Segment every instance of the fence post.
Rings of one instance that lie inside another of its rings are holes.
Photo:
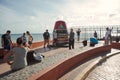
[[[101,38],[101,26],[100,28],[100,40]]]

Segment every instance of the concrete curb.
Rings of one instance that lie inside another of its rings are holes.
[[[113,53],[106,56],[101,59],[99,59],[95,61],[92,63],[79,74],[78,74],[74,80],[85,80],[85,79],[93,69],[95,69],[99,63],[101,63],[106,60],[106,59],[118,54],[120,54],[120,52],[115,52],[117,53]]]
[[[48,80],[46,79],[52,80],[56,80],[60,78],[62,76],[67,72],[72,69],[74,68],[72,67],[78,64],[78,63],[87,59],[89,58],[87,57],[91,57],[91,56],[96,54],[97,53],[98,54],[106,52],[110,52],[111,50],[111,45],[106,45],[108,46],[99,46],[95,48],[91,49],[81,53],[82,54],[77,54],[70,57],[61,62],[60,60],[59,64],[54,65],[56,66],[51,66],[51,68],[47,68],[41,71],[40,71],[37,73],[28,78],[27,80],[31,80],[35,79],[42,80]]]
[[[89,76],[88,75],[96,66],[98,62],[98,60],[92,63],[79,74],[76,76],[74,80],[83,80],[87,77],[85,76]]]

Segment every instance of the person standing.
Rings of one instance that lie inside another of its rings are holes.
[[[97,40],[97,32],[95,30],[94,35],[94,36]]]
[[[79,29],[76,31],[77,35],[77,41],[81,40],[80,39],[80,34],[81,30]]]
[[[50,35],[48,31],[48,29],[45,30],[47,31],[43,33],[44,43],[44,48],[45,48],[46,43],[48,48],[49,47],[49,43]]]
[[[26,57],[29,50],[28,48],[23,46],[22,43],[22,38],[17,38],[16,42],[17,44],[17,46],[12,49],[8,54],[6,54],[4,58],[5,62],[7,62],[11,67],[12,71],[18,70],[23,68],[27,66],[27,61]],[[10,61],[9,58],[12,54],[13,56],[13,61]]]
[[[74,34],[73,29],[71,29],[69,36],[69,51],[71,48],[71,46],[73,50],[74,48],[74,40],[75,32]]]
[[[57,38],[57,33],[55,29],[53,32],[53,45],[56,46]]]
[[[33,38],[29,31],[26,32],[28,36],[28,41],[29,47],[31,47],[33,40]]]
[[[113,28],[113,26],[110,30],[109,28],[110,32],[110,36],[109,34],[110,40],[110,45],[112,42],[112,33],[111,35]]]
[[[105,40],[105,45],[108,45],[109,43],[110,31],[108,27],[106,29]]]
[[[27,46],[26,42],[27,44],[27,40],[26,35],[27,34],[23,33],[22,38],[21,36],[23,43],[24,44],[22,45]]]
[[[4,55],[6,55],[11,49],[13,45],[10,34],[12,32],[9,30],[7,30],[5,35],[4,33],[1,38],[1,42],[2,46],[4,49]]]

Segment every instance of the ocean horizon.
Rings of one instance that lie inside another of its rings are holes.
[[[34,33],[30,34],[33,36],[33,42],[38,42],[43,41],[43,33]],[[12,42],[16,42],[16,39],[22,36],[22,33],[18,33],[20,34],[11,34],[11,38]],[[1,38],[0,40],[0,49],[2,47],[1,42]],[[50,34],[50,39],[52,39],[52,34]],[[0,39],[2,36],[4,34],[0,34]],[[28,36],[26,35],[27,40],[28,38]]]
[[[43,33],[31,33],[31,34],[33,37],[33,42],[38,42],[43,41]],[[85,34],[86,33],[81,33],[80,38],[80,40],[88,39],[87,40],[90,38],[89,34],[90,36],[91,34],[91,38],[93,33],[89,33]],[[21,37],[22,35],[22,33],[17,34],[19,33],[15,34],[11,34],[11,38],[12,42],[14,42],[15,43],[17,38]],[[50,33],[50,39],[53,39],[52,33]],[[0,40],[0,49],[2,47],[1,42],[1,38]],[[75,34],[75,40],[77,37],[76,32]],[[0,39],[2,36],[4,34],[0,34]],[[27,34],[26,37],[27,38],[28,38]]]
[[[83,40],[88,40],[92,37],[93,37],[94,32],[93,31],[89,31],[87,32],[81,32],[80,34],[80,38],[81,42]],[[33,37],[33,42],[38,42],[43,41],[43,33],[31,33],[31,34]],[[17,38],[21,37],[23,34],[24,33],[19,33],[15,34],[11,34],[12,43],[13,41],[15,43]],[[98,32],[98,37],[99,39],[104,38],[105,34],[105,30],[104,32],[103,30],[101,34],[99,30]],[[52,41],[53,38],[52,33],[50,33],[50,38]],[[0,49],[2,47],[1,42],[1,38],[0,40]],[[75,31],[75,38],[77,41],[77,36]],[[0,39],[2,36],[4,34],[0,34]],[[116,36],[116,34],[111,34],[114,36]],[[28,38],[27,34],[26,37],[27,38]],[[117,35],[120,36],[120,34]]]

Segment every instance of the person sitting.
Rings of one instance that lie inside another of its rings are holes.
[[[90,46],[95,46],[95,44],[98,44],[98,40],[95,38],[90,38]]]
[[[5,62],[7,62],[11,67],[12,71],[15,71],[23,68],[27,66],[27,61],[26,57],[29,50],[28,48],[23,46],[22,43],[23,43],[21,38],[17,38],[16,43],[17,43],[17,47],[16,45],[11,51],[10,50],[8,54],[6,54],[4,58]],[[13,56],[13,61],[10,61],[9,58],[12,54]]]

